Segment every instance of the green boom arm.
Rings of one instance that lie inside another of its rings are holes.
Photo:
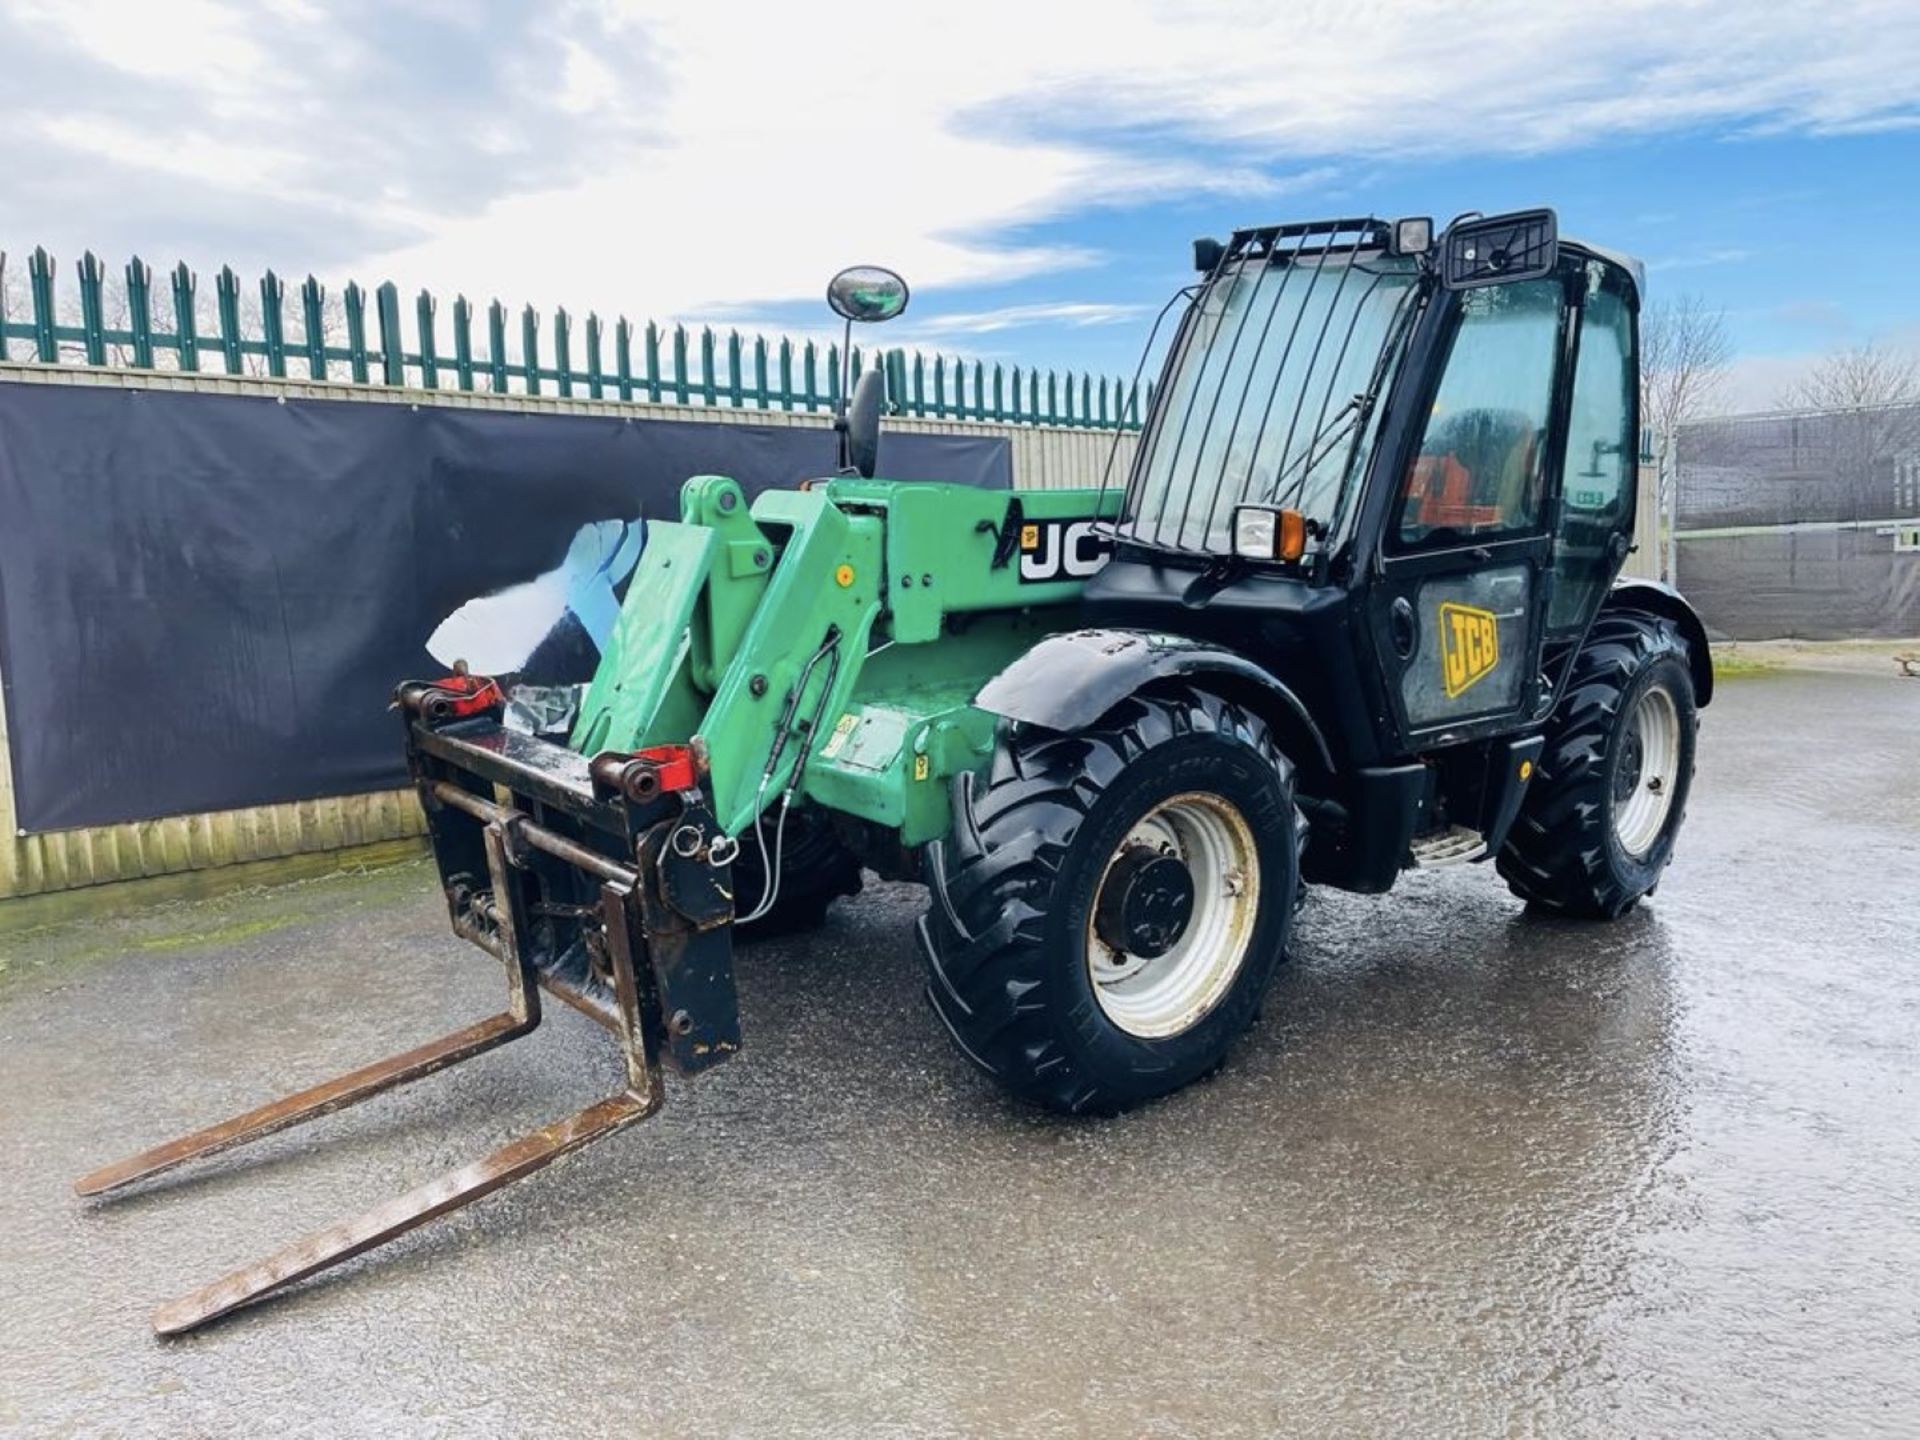
[[[710,753],[716,816],[727,833],[740,833],[798,777],[794,795],[898,831],[903,844],[917,845],[944,833],[950,820],[945,779],[983,764],[992,746],[994,717],[971,704],[978,688],[1042,636],[1065,628],[1099,543],[1085,523],[1117,513],[1119,494],[1090,489],[1001,493],[945,484],[838,479],[803,490],[766,491],[749,510],[737,483],[725,477],[702,475],[683,487],[680,523],[653,522],[618,624],[584,701],[571,746],[589,755],[703,738]]]

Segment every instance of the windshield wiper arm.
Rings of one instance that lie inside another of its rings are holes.
[[[1286,497],[1288,501],[1296,499],[1315,467],[1358,425],[1363,422],[1371,403],[1370,395],[1360,393],[1352,396],[1323,423],[1309,439],[1298,459],[1277,474],[1265,492],[1262,503],[1285,503],[1278,499],[1280,487],[1294,471],[1299,470],[1299,477]]]

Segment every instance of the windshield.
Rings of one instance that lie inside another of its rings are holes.
[[[1417,264],[1373,250],[1329,249],[1316,254],[1290,248],[1232,263],[1201,291],[1178,338],[1154,418],[1134,466],[1121,533],[1152,544],[1229,554],[1233,508],[1243,502],[1280,504],[1303,512],[1320,549],[1343,520],[1346,491],[1365,468],[1377,429],[1380,395],[1404,338],[1419,272]]]

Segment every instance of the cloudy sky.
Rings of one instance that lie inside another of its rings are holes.
[[[1746,0],[1234,0],[1210,5],[982,0],[943,6],[576,0],[560,3],[334,0],[0,0],[0,248],[149,259],[377,282],[638,317],[712,319],[783,330],[819,327],[824,277],[856,260],[893,264],[916,285],[915,306],[890,339],[1017,361],[1130,372],[1153,310],[1184,279],[1188,240],[1243,224],[1337,213],[1435,213],[1553,203],[1566,231],[1640,253],[1656,293],[1696,292],[1726,311],[1741,357],[1729,400],[1764,406],[1811,356],[1840,343],[1920,344],[1920,5],[1914,0],[1837,0],[1765,7]]]

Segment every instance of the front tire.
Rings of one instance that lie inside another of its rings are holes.
[[[1185,690],[1130,697],[1085,732],[1018,732],[1000,745],[984,784],[962,776],[952,837],[927,847],[926,867],[934,904],[918,928],[929,966],[928,998],[963,1052],[1008,1089],[1047,1108],[1070,1113],[1113,1113],[1164,1095],[1219,1067],[1233,1041],[1250,1024],[1283,953],[1295,905],[1305,824],[1293,803],[1292,770],[1257,715],[1205,692]]]
[[[1599,617],[1573,664],[1566,692],[1550,724],[1538,772],[1528,788],[1521,811],[1498,857],[1497,867],[1513,892],[1536,907],[1571,916],[1612,920],[1630,909],[1657,884],[1668,862],[1684,818],[1694,767],[1697,716],[1686,642],[1671,619],[1615,613]]]

